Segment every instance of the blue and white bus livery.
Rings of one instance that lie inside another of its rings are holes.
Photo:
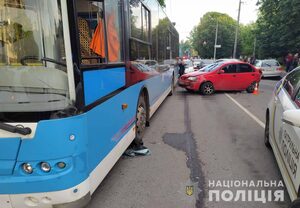
[[[145,2],[137,0],[97,0],[93,1],[81,0],[0,0],[0,208],[26,208],[30,207],[55,208],[84,207],[89,201],[93,193],[122,154],[130,144],[141,145],[145,128],[151,117],[166,97],[173,92],[177,74],[174,69],[168,65],[161,65],[165,59],[173,59],[178,56],[178,34],[173,25],[155,0]],[[158,67],[150,67],[134,60],[156,60]]]

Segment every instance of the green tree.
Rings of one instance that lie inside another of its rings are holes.
[[[215,12],[207,12],[201,19],[199,24],[191,31],[190,36],[191,43],[193,47],[198,53],[201,57],[206,58],[212,58],[214,54],[215,35],[217,22],[218,24],[218,35],[217,44],[222,46],[217,51],[217,58],[230,57],[232,56],[234,41],[236,22],[235,20],[226,14]]]
[[[190,52],[192,47],[190,41],[189,40],[183,41],[183,39],[180,43],[180,47],[183,55],[184,54],[185,56],[185,52],[188,51]]]
[[[158,0],[159,4],[164,8],[166,7],[165,0]]]
[[[241,54],[244,55],[249,56],[253,55],[254,49],[254,44],[256,36],[256,24],[254,23],[246,25],[241,25],[240,30],[241,51]]]
[[[296,53],[300,48],[300,21],[299,23],[300,15],[299,11],[300,9],[300,0],[261,0],[260,3],[259,13],[259,17],[257,21],[257,38],[259,57],[262,58],[272,57],[275,58],[282,58],[289,52]]]

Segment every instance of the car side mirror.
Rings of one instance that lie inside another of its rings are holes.
[[[283,113],[282,120],[282,121],[288,124],[293,126],[298,127],[300,128],[300,110],[287,110]]]
[[[219,70],[218,74],[224,74],[225,72],[225,71],[221,69],[222,70]]]

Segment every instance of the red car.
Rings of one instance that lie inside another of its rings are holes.
[[[228,61],[226,62],[214,63],[203,68],[197,71],[182,75],[179,80],[179,86],[183,87],[189,91],[200,91],[202,94],[207,95],[213,94],[216,91],[229,91],[234,90],[238,91],[245,90],[249,93],[253,92],[256,84],[260,83],[262,73],[257,69],[253,66],[244,62],[236,61]]]

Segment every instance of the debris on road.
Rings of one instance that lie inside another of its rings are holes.
[[[141,156],[147,156],[151,155],[151,154],[150,150],[146,147],[144,146],[142,146],[138,148],[129,148],[125,151],[123,155],[126,156],[130,157]]]

